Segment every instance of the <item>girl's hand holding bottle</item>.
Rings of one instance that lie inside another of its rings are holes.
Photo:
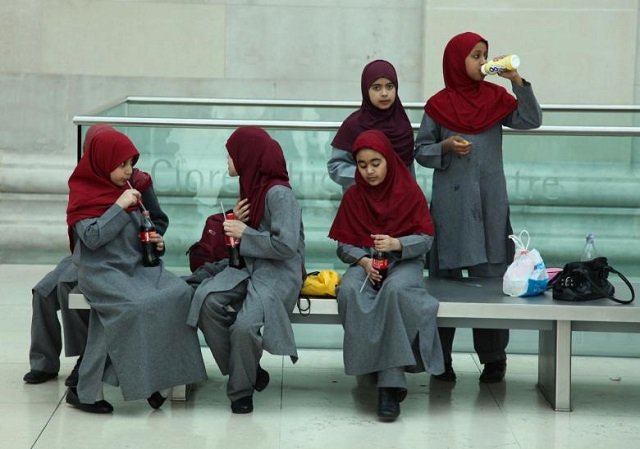
[[[512,70],[505,70],[498,73],[496,74],[501,77],[502,77],[511,81],[515,84],[522,86],[524,83],[522,78],[518,72],[516,68]]]
[[[226,235],[237,239],[241,239],[244,232],[247,226],[244,222],[238,219],[226,219],[223,223],[224,230]]]
[[[374,284],[382,280],[381,274],[373,267],[372,258],[367,256],[368,257],[363,257],[357,262],[365,271],[367,275],[369,280]]]
[[[150,235],[150,241],[154,243],[155,243],[157,251],[161,252],[164,251],[164,243],[163,236],[160,234],[156,232],[152,232]]]

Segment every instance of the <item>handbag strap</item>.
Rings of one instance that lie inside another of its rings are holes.
[[[623,274],[612,267],[607,265],[607,270],[618,275],[618,276],[626,285],[629,289],[631,293],[632,297],[628,300],[624,300],[617,298],[613,295],[609,295],[608,292],[603,291],[591,278],[587,273],[586,277],[591,284],[593,289],[605,297],[621,304],[629,304],[634,301],[635,297],[635,291],[632,285],[629,281]]]

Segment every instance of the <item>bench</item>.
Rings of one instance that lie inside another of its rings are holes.
[[[629,305],[621,305],[605,299],[577,303],[552,300],[550,292],[530,298],[515,298],[502,294],[502,279],[490,279],[467,278],[459,280],[431,279],[426,280],[428,291],[439,300],[438,325],[444,327],[478,328],[530,329],[539,331],[538,370],[537,386],[555,411],[571,411],[571,339],[573,331],[618,332],[640,332],[640,307],[633,303]],[[291,316],[292,323],[326,324],[340,324],[336,299],[307,297],[300,299],[297,310]],[[84,296],[78,292],[71,292],[69,302],[71,308],[88,308]]]
[[[640,307],[635,302],[629,305],[622,305],[606,299],[578,303],[552,300],[551,291],[539,296],[524,298],[514,298],[503,294],[501,279],[474,279],[468,278],[457,280],[431,278],[426,281],[429,292],[439,300],[438,325],[444,327],[527,329],[539,330],[538,369],[537,387],[555,411],[571,411],[571,375],[572,331],[614,332],[640,332]],[[310,297],[308,316],[295,313],[291,322],[300,323],[325,323],[340,324],[336,301]],[[619,291],[624,292],[624,288],[620,286]]]

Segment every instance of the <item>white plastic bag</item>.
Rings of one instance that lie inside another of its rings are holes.
[[[516,246],[514,260],[508,268],[503,277],[503,292],[508,295],[515,297],[519,296],[522,297],[539,295],[545,291],[549,278],[543,261],[539,253],[536,249],[528,250],[529,242],[529,234],[526,230],[522,230],[518,236],[512,235],[509,236],[514,242]],[[526,245],[523,241],[526,234]]]

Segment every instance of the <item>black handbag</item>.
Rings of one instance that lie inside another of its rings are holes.
[[[553,299],[568,301],[585,301],[603,298],[608,298],[616,302],[623,304],[628,304],[635,300],[635,292],[633,286],[623,274],[608,265],[607,258],[603,257],[598,257],[589,261],[573,262],[568,263],[564,266],[563,270],[554,277],[549,284],[551,286],[553,294]],[[613,273],[617,274],[627,286],[631,292],[631,299],[627,300],[618,299],[614,296],[615,290],[614,286],[608,281],[608,273]]]

